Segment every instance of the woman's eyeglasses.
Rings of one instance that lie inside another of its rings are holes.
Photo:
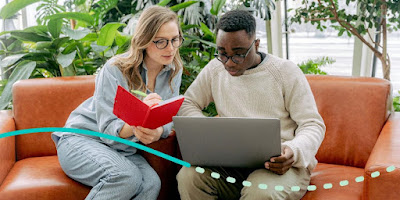
[[[156,41],[153,41],[158,49],[163,49],[167,47],[170,41],[172,45],[172,46],[176,48],[179,48],[182,44],[184,40],[184,38],[180,36],[181,37],[174,38],[170,40],[164,39],[160,39]]]

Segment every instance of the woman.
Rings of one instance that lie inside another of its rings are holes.
[[[149,94],[143,101],[150,106],[159,102],[163,99],[167,99],[178,95],[181,82],[182,68],[182,62],[179,55],[178,48],[183,42],[182,34],[176,13],[164,7],[154,6],[143,11],[136,27],[129,51],[121,56],[110,59],[104,66],[96,77],[94,95],[88,99],[72,112],[67,121],[65,127],[92,130],[138,142],[149,144],[167,136],[171,130],[172,123],[153,129],[148,129],[141,127],[134,127],[117,118],[113,113],[113,107],[117,86],[120,85],[129,91],[133,89],[140,90]],[[135,148],[107,139],[91,136],[68,133],[56,132],[51,135],[57,147],[58,156],[62,169],[71,178],[86,185],[93,187],[85,199],[132,199],[149,200],[158,198],[161,183],[157,174],[142,156],[136,153]]]

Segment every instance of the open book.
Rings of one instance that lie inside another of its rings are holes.
[[[184,100],[184,98],[182,95],[162,101],[158,105],[150,107],[142,101],[126,90],[123,87],[119,86],[118,87],[115,99],[113,112],[116,116],[124,121],[128,124],[132,126],[141,126],[145,128],[155,129],[168,123],[172,121],[172,117],[178,113],[180,107]]]

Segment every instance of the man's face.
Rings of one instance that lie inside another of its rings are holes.
[[[224,58],[228,57],[228,59],[225,63],[223,62],[225,69],[233,76],[239,76],[243,74],[247,69],[254,65],[258,64],[256,60],[257,56],[256,50],[259,44],[259,41],[252,37],[250,39],[245,30],[242,30],[234,32],[226,32],[220,29],[218,32],[216,44],[217,44],[217,50],[220,58]],[[234,59],[239,58],[241,59]],[[242,61],[242,63],[239,62]]]

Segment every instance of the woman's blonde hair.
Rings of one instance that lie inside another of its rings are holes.
[[[114,64],[119,67],[123,74],[126,78],[130,89],[145,91],[146,90],[146,86],[141,76],[140,71],[140,67],[143,62],[146,53],[145,49],[151,44],[161,26],[166,23],[172,21],[176,21],[179,31],[180,37],[184,37],[183,36],[178,20],[177,14],[168,8],[159,6],[151,6],[143,11],[139,19],[134,32],[133,36],[131,40],[131,45],[126,57],[117,56]],[[178,49],[172,63],[175,67],[169,79],[169,85],[172,91],[173,90],[171,84],[172,80],[183,67],[182,61],[180,57],[179,51]]]

